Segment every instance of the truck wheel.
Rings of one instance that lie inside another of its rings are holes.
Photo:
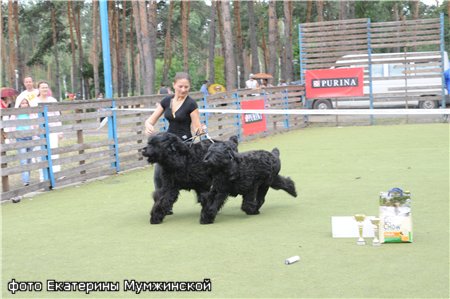
[[[424,109],[434,109],[438,108],[438,102],[434,100],[424,100],[419,102],[419,108]]]
[[[332,104],[329,100],[325,99],[321,99],[314,101],[313,108],[313,109],[324,110],[328,109],[332,109]]]

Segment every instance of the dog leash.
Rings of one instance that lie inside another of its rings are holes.
[[[195,135],[183,141],[184,142],[190,142],[190,147],[193,144],[196,138],[201,138],[199,137],[204,136],[213,143],[215,142],[213,140],[206,131],[200,132],[197,131]]]

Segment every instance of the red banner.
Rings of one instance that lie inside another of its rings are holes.
[[[254,113],[243,113],[242,116],[243,130],[243,134],[246,136],[266,131],[266,119],[264,114]],[[242,101],[241,104],[241,110],[250,109],[256,109],[261,110],[265,108],[263,98],[258,100]]]
[[[317,98],[327,98],[344,97],[363,96],[364,76],[364,68],[341,68],[337,69],[306,70],[306,99]]]

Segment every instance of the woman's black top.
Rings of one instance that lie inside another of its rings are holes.
[[[174,95],[170,95],[162,99],[161,103],[160,103],[164,110],[164,117],[168,120],[169,124],[168,132],[172,133],[178,136],[184,140],[192,137],[191,130],[191,119],[190,115],[194,110],[198,109],[197,103],[191,97],[187,96],[183,103],[176,112],[173,116],[171,104]]]

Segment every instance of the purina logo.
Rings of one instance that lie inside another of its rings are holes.
[[[312,88],[327,88],[348,87],[357,87],[358,85],[358,77],[351,77],[349,78],[337,78],[317,79],[313,79],[312,82]]]
[[[251,114],[246,113],[245,115],[244,113],[244,119],[245,123],[253,123],[258,122],[263,120],[263,115],[258,113],[249,113]]]

